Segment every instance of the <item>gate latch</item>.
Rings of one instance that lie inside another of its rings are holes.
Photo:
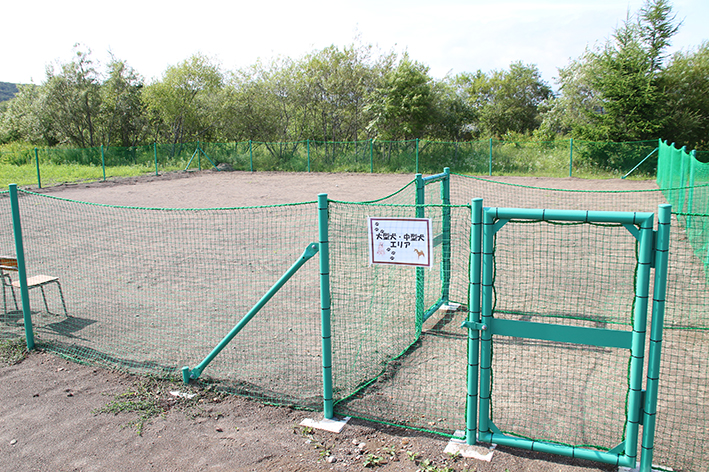
[[[471,321],[465,321],[461,323],[461,328],[466,328],[481,331],[487,330],[487,325],[483,323]]]

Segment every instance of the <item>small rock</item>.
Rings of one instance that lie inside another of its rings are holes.
[[[338,460],[333,456],[329,456],[327,459],[327,462],[330,463],[334,463]]]
[[[10,441],[10,445],[14,445],[18,442],[16,441],[18,440],[14,439]]]
[[[223,432],[223,429],[221,427],[217,427],[216,430],[218,432]]]
[[[367,446],[366,445],[363,441],[362,443],[359,443],[358,446],[359,449],[363,449]]]

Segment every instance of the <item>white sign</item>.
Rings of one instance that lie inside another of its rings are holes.
[[[426,218],[384,218],[368,217],[369,264],[384,264],[423,267],[431,267],[433,262],[433,244],[431,220]]]

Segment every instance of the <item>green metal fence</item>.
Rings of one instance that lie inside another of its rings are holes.
[[[368,140],[352,142],[301,141],[293,142],[261,142],[156,144],[130,147],[50,148],[0,153],[0,163],[36,166],[38,187],[72,180],[70,175],[43,175],[43,167],[50,165],[70,166],[76,164],[95,167],[102,170],[96,178],[103,179],[117,175],[116,169],[122,166],[138,167],[143,173],[158,173],[166,171],[192,169],[210,169],[225,163],[232,169],[243,171],[351,172],[436,173],[444,167],[450,167],[454,172],[478,175],[500,175],[525,174],[561,177],[592,173],[598,170],[627,173],[656,147],[656,141],[644,141],[623,143],[591,142],[570,139],[546,142],[510,142],[491,139],[471,142],[440,142],[415,139],[407,141]],[[637,174],[654,175],[657,159],[650,159],[633,171]]]
[[[327,201],[329,268],[306,263],[210,364],[201,376],[229,391],[262,400],[320,410],[323,406],[323,338],[331,339],[332,404],[336,415],[348,415],[449,435],[466,428],[468,332],[461,327],[471,303],[471,198],[482,198],[486,206],[583,210],[655,212],[675,187],[642,191],[584,191],[530,187],[452,173],[450,180],[420,177],[387,198],[368,203]],[[70,317],[65,317],[50,297],[49,313],[31,291],[35,343],[43,348],[77,360],[142,373],[182,378],[182,367],[202,360],[314,240],[318,241],[323,202],[250,208],[214,209],[143,209],[81,203],[19,190],[18,194],[28,275],[39,273],[60,276]],[[566,320],[564,324],[581,324],[624,331],[631,329],[634,308],[636,252],[625,227],[583,224],[569,226],[537,221],[510,225],[515,231],[495,240],[495,316]],[[498,343],[492,355],[491,418],[502,431],[555,442],[610,451],[625,437],[629,353],[622,350],[513,339]],[[679,211],[672,220],[662,363],[660,367],[654,462],[681,471],[709,470],[705,441],[709,430],[709,317],[705,314],[709,296],[704,264],[685,229],[687,215],[701,228],[708,215]],[[431,218],[438,241],[432,270],[408,270],[367,264],[366,216]],[[0,247],[4,253],[15,247],[9,193],[0,193]],[[1,339],[24,335],[23,309],[11,306],[0,322]],[[330,306],[319,297],[319,277],[330,271]],[[424,314],[445,295],[445,300],[462,308]],[[326,337],[320,315],[323,308],[331,308],[331,332]]]

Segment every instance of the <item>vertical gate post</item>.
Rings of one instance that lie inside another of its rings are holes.
[[[492,267],[494,263],[493,254],[494,219],[491,213],[482,210],[482,232],[483,236],[482,253],[482,273],[481,290],[482,294],[481,313],[481,322],[485,325],[490,326],[492,317],[492,310],[493,282],[492,277],[493,271]],[[479,421],[479,432],[490,432],[489,420],[490,416],[491,384],[491,368],[492,356],[491,347],[492,335],[491,330],[483,330],[481,334],[480,366]]]
[[[481,269],[482,206],[482,199],[478,198],[471,201],[471,212],[470,263],[468,298],[468,322],[475,323],[480,323]],[[479,352],[480,332],[476,329],[468,329],[468,351],[466,417],[466,443],[470,445],[475,444],[477,439],[477,419]]]
[[[658,212],[658,225],[657,242],[655,250],[655,274],[652,315],[645,402],[644,409],[643,434],[641,448],[640,472],[651,472],[652,464],[656,420],[661,350],[667,280],[667,270],[669,250],[669,236],[671,224],[671,205],[659,205]]]
[[[445,175],[441,183],[441,198],[443,206],[442,211],[442,231],[443,235],[442,244],[442,292],[441,296],[444,303],[448,303],[450,298],[451,260],[451,219],[450,196],[450,167],[445,167],[443,172]]]
[[[629,388],[628,409],[625,444],[625,454],[634,464],[637,456],[638,436],[642,406],[640,402],[642,389],[643,371],[649,290],[649,282],[652,256],[653,234],[653,219],[652,215],[640,223],[640,233],[638,255],[638,265],[635,289],[635,296],[629,377]]]
[[[424,319],[424,269],[421,267],[416,267],[416,330],[417,336],[421,333],[421,329]],[[425,213],[424,207],[425,199],[425,183],[422,174],[418,173],[415,175],[416,187],[416,218],[425,218]]]
[[[20,290],[26,340],[28,350],[33,350],[35,346],[29,298],[29,291],[27,283],[26,270],[19,206],[17,188],[17,184],[10,184],[9,186],[13,226],[16,250],[16,254],[18,274],[20,285]]]
[[[329,267],[329,242],[328,219],[328,201],[327,194],[318,194],[318,212],[320,267],[321,325],[322,344],[323,408],[324,418],[331,420],[334,416],[332,377],[332,355],[331,332],[331,307]]]

